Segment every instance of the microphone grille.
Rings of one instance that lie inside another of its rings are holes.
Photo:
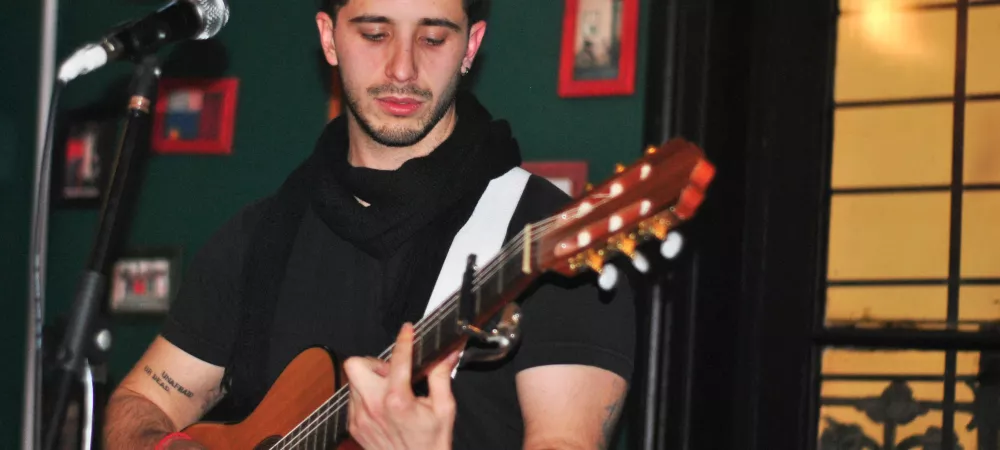
[[[202,19],[203,24],[202,31],[194,38],[200,40],[209,39],[217,34],[228,22],[230,13],[226,0],[188,0],[195,5]]]

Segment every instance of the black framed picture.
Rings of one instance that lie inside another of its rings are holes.
[[[57,120],[57,131],[54,137],[53,152],[52,190],[53,202],[56,206],[69,207],[96,208],[100,206],[104,193],[110,180],[110,176],[123,114],[122,110],[98,106],[70,110],[60,115]]]
[[[160,247],[158,248],[128,249],[112,265],[109,276],[108,295],[108,309],[111,314],[165,314],[169,309],[177,289],[181,272],[182,249],[175,247]]]

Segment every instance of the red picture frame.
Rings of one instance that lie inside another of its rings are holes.
[[[638,40],[639,0],[565,0],[565,7],[558,87],[558,95],[565,98],[624,95],[632,95],[635,90],[636,60]]]
[[[237,78],[214,78],[210,79],[190,78],[167,79],[160,82],[153,126],[152,148],[154,152],[164,154],[232,154],[232,148],[239,82]]]
[[[588,163],[585,161],[533,161],[522,163],[521,167],[525,170],[533,174],[545,178],[574,198],[578,197],[585,192],[586,186],[588,182]]]

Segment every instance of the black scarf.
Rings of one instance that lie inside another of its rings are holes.
[[[290,253],[305,213],[310,209],[336,234],[377,259],[383,260],[394,256],[403,258],[397,283],[378,307],[384,318],[383,323],[386,338],[391,340],[403,321],[416,321],[421,317],[452,239],[467,220],[489,182],[520,163],[519,150],[506,121],[495,121],[470,93],[459,92],[456,98],[457,123],[451,136],[429,155],[409,160],[395,171],[383,171],[351,166],[348,162],[348,138],[346,117],[342,116],[328,124],[318,141],[313,154],[288,177],[268,206],[252,233],[242,273],[242,313],[238,334],[224,379],[231,405],[239,412],[248,413],[264,398],[268,384],[266,369],[271,325]],[[356,197],[371,204],[367,207],[359,204]],[[394,255],[401,248],[407,249],[405,255]]]

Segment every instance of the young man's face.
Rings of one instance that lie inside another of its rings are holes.
[[[408,146],[417,143],[431,131],[451,107],[463,67],[470,66],[481,41],[486,23],[472,24],[471,35],[462,0],[348,0],[333,20],[323,13],[316,15],[326,59],[332,64],[339,65],[347,105],[361,127],[377,142],[391,146]]]

